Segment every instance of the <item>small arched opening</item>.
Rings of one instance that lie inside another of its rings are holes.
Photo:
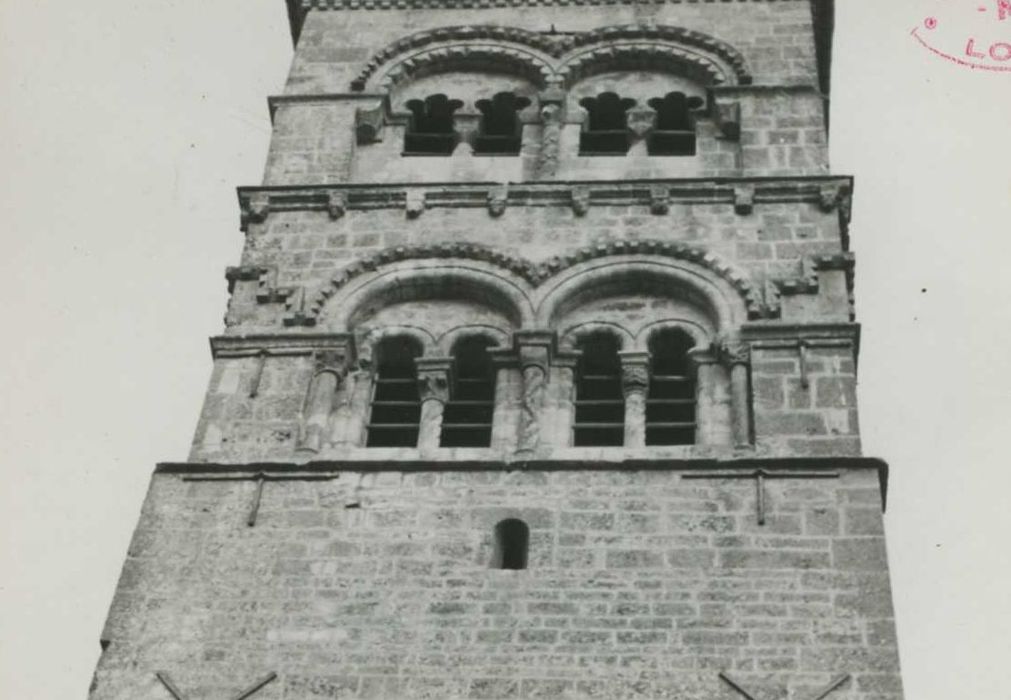
[[[522,520],[511,518],[499,522],[495,527],[495,548],[491,568],[509,570],[522,570],[527,568],[529,544],[529,528]]]
[[[489,447],[491,443],[495,392],[495,372],[488,350],[493,341],[485,337],[474,336],[463,339],[456,343],[453,352],[453,378],[450,388],[450,396],[444,411],[440,447]]]

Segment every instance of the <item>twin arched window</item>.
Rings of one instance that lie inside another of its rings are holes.
[[[422,404],[415,361],[422,353],[420,345],[411,338],[399,336],[382,340],[376,350],[377,364],[366,445],[370,447],[416,447],[419,439]],[[492,418],[494,410],[495,376],[488,349],[491,342],[484,338],[474,337],[461,340],[454,349],[449,395],[443,414],[440,441],[441,447],[487,447],[491,445]]]
[[[649,344],[650,359],[645,421],[645,445],[689,445],[695,442],[696,414],[696,382],[688,353],[695,341],[680,329],[664,329],[655,334]],[[581,352],[575,375],[575,418],[573,426],[573,445],[578,446],[620,446],[624,444],[626,399],[618,341],[613,335],[601,332],[585,336],[576,346]]]
[[[414,99],[405,103],[411,114],[405,136],[404,155],[417,155],[447,156],[452,154],[460,140],[454,121],[455,112],[463,106],[463,101],[448,98],[445,94],[434,94],[422,100]],[[510,92],[499,92],[491,98],[477,101],[476,106],[481,114],[479,129],[473,140],[474,153],[489,155],[515,155],[519,153],[521,144],[521,124],[517,113],[532,103],[528,98],[517,96]]]

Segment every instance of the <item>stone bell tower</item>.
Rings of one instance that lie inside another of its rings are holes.
[[[882,523],[887,467],[861,454],[855,390],[859,330],[853,312],[853,256],[847,251],[852,178],[830,174],[827,158],[827,104],[832,18],[831,0],[602,2],[598,0],[287,0],[296,52],[284,93],[268,98],[274,133],[262,185],[238,190],[245,247],[239,264],[226,270],[230,299],[223,333],[211,339],[213,373],[188,460],[157,465],[104,632],[91,700],[310,700],[316,698],[678,698],[682,700],[897,700],[902,697]]]

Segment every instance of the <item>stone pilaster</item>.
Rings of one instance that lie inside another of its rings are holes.
[[[331,436],[331,421],[340,384],[346,374],[350,358],[349,347],[320,349],[314,352],[314,372],[307,391],[303,411],[303,427],[297,449],[315,453],[324,448]]]

